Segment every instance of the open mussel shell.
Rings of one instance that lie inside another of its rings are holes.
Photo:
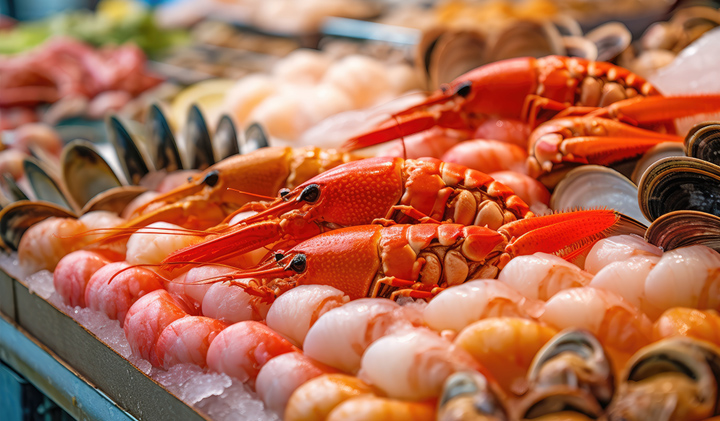
[[[647,230],[645,240],[667,251],[682,247],[694,245],[704,245],[720,252],[720,217],[702,212],[682,210],[665,214],[656,219]]]
[[[128,204],[137,197],[149,189],[141,186],[118,186],[104,191],[92,197],[83,207],[81,213],[84,214],[93,211],[108,211],[116,213],[120,215]]]
[[[704,212],[720,216],[720,166],[691,157],[670,157],[656,162],[646,170],[641,179],[638,190],[638,200],[643,214],[648,220],[653,221],[662,215],[677,210],[692,210]]]
[[[240,143],[240,154],[247,154],[259,149],[269,147],[270,145],[269,139],[266,131],[260,123],[253,123],[245,130],[244,135]]]
[[[506,398],[499,387],[479,372],[471,371],[455,372],[445,382],[438,406],[437,421],[463,421],[467,420],[486,421],[505,421],[509,419],[507,410],[504,405]]]
[[[609,359],[599,341],[590,333],[581,329],[570,329],[559,333],[540,349],[533,360],[527,377],[531,390],[536,390],[559,385],[573,386],[590,393],[601,407],[606,407],[610,402],[614,393],[614,383],[612,367]]]
[[[190,168],[195,169],[203,170],[215,163],[214,155],[211,137],[204,117],[200,109],[197,105],[192,105],[189,109],[186,124],[184,130],[184,137],[189,160]]]
[[[618,172],[606,167],[594,165],[585,165],[569,171],[556,187],[551,197],[550,207],[555,210],[594,209],[608,207],[636,220],[641,224],[649,225],[649,221],[645,220],[638,204],[638,193],[635,184]]]
[[[645,153],[636,163],[631,176],[631,180],[637,185],[638,185],[643,174],[651,165],[660,160],[665,158],[679,156],[685,156],[685,149],[683,145],[677,142],[664,142],[654,146]]]
[[[82,207],[95,196],[104,191],[121,186],[121,182],[108,164],[103,158],[92,143],[80,139],[76,139],[68,144],[63,150],[61,158],[62,166],[62,174],[64,185],[68,186],[69,194],[78,207]]]
[[[215,160],[218,162],[223,159],[240,153],[237,131],[235,125],[232,120],[228,115],[223,115],[219,121],[214,136],[213,141],[215,153]]]
[[[520,20],[512,23],[491,40],[487,58],[491,62],[520,57],[542,57],[548,55],[565,55],[565,48],[562,38],[557,28],[550,22],[543,23],[527,20]]]
[[[703,122],[693,127],[685,138],[684,147],[685,145],[685,155],[700,159],[712,163],[716,165],[720,165],[720,122]]]
[[[106,121],[107,125],[108,137],[116,152],[121,169],[123,172],[127,181],[131,184],[137,185],[144,176],[150,172],[152,168],[144,154],[135,138],[142,136],[134,130],[129,130],[127,125],[116,116],[109,116]]]
[[[629,47],[632,41],[632,35],[628,28],[623,24],[619,22],[609,22],[596,28],[585,35],[585,38],[595,44],[598,52],[596,61],[609,61],[618,56]]]
[[[61,188],[59,183],[44,169],[42,163],[31,158],[26,158],[23,162],[25,175],[33,191],[36,200],[50,202],[71,212],[76,212],[76,206],[68,201],[66,192]]]
[[[160,170],[173,171],[183,169],[181,158],[172,128],[159,104],[152,104],[148,110],[146,121],[148,128],[148,151],[150,154],[156,170]]]
[[[5,244],[13,250],[17,250],[19,246],[22,236],[29,227],[41,221],[50,217],[76,217],[76,215],[70,211],[53,203],[38,201],[22,201],[13,203],[4,208],[0,212],[0,236]]]
[[[707,342],[684,337],[675,337],[658,341],[639,350],[629,361],[623,371],[615,398],[608,412],[610,420],[629,419],[658,419],[657,414],[664,413],[664,419],[703,419],[716,415],[720,401],[718,390],[718,384],[720,377],[720,357],[718,348]],[[671,404],[657,411],[660,402]]]
[[[23,189],[19,187],[15,179],[8,173],[4,173],[2,176],[2,180],[3,196],[6,196],[10,202],[14,202],[24,200],[30,200],[27,194]]]

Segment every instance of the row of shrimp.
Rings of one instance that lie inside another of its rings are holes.
[[[56,288],[69,304],[86,305],[121,321],[134,353],[165,369],[177,363],[193,363],[252,384],[268,407],[289,419],[344,419],[351,413],[358,419],[432,419],[449,411],[455,395],[437,400],[453,383],[452,374],[469,371],[490,381],[499,406],[506,412],[513,398],[526,402],[537,398],[531,374],[541,349],[562,329],[581,328],[600,343],[606,366],[603,381],[613,387],[612,376],[621,376],[623,368],[637,364],[635,354],[656,341],[675,336],[686,336],[720,346],[718,304],[705,300],[687,305],[667,303],[662,314],[648,316],[631,303],[631,295],[622,296],[601,286],[581,286],[593,275],[542,254],[528,257],[544,262],[532,265],[520,280],[502,271],[498,280],[473,280],[439,293],[428,305],[411,301],[402,305],[382,297],[351,300],[349,294],[327,285],[302,285],[285,292],[270,305],[227,282],[214,282],[233,270],[223,266],[205,266],[192,269],[171,283],[149,270],[112,262],[95,252],[77,251],[64,258],[55,273]],[[664,254],[672,266],[661,273],[672,282],[684,281],[710,292],[719,278],[711,273],[701,280],[702,266],[720,268],[720,254],[695,246]],[[586,260],[586,267],[595,268],[653,256],[660,260],[651,246],[634,237],[611,237],[596,245]],[[673,403],[659,419],[703,419],[716,413],[714,407],[694,415],[687,415],[692,406],[677,388]],[[607,394],[597,397],[601,415],[611,400]],[[657,397],[639,389],[632,396],[640,401]],[[575,418],[581,419],[587,408],[577,403]],[[686,290],[685,295],[671,297],[682,303],[694,294]],[[522,294],[514,286],[535,283]],[[543,408],[522,407],[536,415]],[[580,351],[587,363],[598,364]],[[696,278],[687,279],[688,268]],[[632,419],[649,419],[647,414]]]

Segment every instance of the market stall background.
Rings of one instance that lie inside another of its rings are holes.
[[[60,288],[52,272],[64,254],[88,245],[78,238],[88,229],[102,230],[124,217],[142,215],[148,205],[122,211],[132,199],[157,197],[150,207],[176,211],[164,194],[195,180],[225,188],[223,174],[211,172],[238,154],[268,160],[247,170],[258,171],[281,151],[293,177],[268,186],[231,184],[243,194],[274,195],[282,185],[291,189],[324,170],[367,156],[434,157],[483,170],[514,189],[537,215],[556,210],[610,206],[628,217],[621,233],[637,233],[666,250],[692,245],[695,238],[717,250],[712,200],[702,206],[675,196],[670,199],[655,196],[689,182],[703,190],[720,178],[713,152],[717,123],[698,125],[685,141],[644,156],[647,163],[609,162],[610,169],[564,161],[545,163],[525,145],[530,132],[503,119],[476,128],[475,137],[504,140],[467,141],[467,136],[435,127],[426,133],[400,135],[406,139],[355,151],[356,156],[311,148],[339,148],[349,139],[364,142],[363,134],[470,69],[520,56],[570,55],[590,60],[610,60],[646,78],[665,95],[720,93],[717,75],[707,57],[720,56],[717,40],[720,17],[713,2],[632,1],[628,2],[562,1],[417,2],[335,1],[302,3],[279,1],[140,2],[106,0],[96,3],[2,1],[0,45],[0,123],[3,147],[0,228],[5,250],[0,279],[0,359],[0,410],[4,419],[247,419],[281,417],[292,391],[268,382],[268,373],[258,378],[257,392],[242,381],[247,372],[214,363],[215,372],[197,366],[159,361],[154,349],[144,350],[130,332],[144,310],[127,309],[112,309]],[[268,324],[293,342],[251,324],[263,320],[270,307],[239,295],[239,287],[216,290],[213,304],[204,304],[205,292],[172,311],[216,318],[203,327],[232,344],[234,333],[287,342],[289,351],[303,346],[304,334],[296,338],[268,318]],[[573,297],[521,289],[519,265],[559,265],[583,280],[563,286],[598,286],[620,294],[629,292],[579,259],[579,267],[534,255],[536,260],[513,259],[499,279],[525,294],[515,311],[532,320],[532,300],[547,301],[549,309],[540,326],[545,342],[564,326],[557,314]],[[319,351],[318,333],[304,353],[291,353],[267,366],[298,367],[292,388],[321,373],[356,372],[361,361],[340,361]],[[172,220],[188,229],[205,230],[219,223],[248,198],[210,192],[213,208],[200,201],[184,201],[184,209],[200,209]],[[669,298],[657,295],[621,305],[638,326],[635,340],[641,342],[650,322],[668,320]],[[152,252],[166,254],[194,242],[181,236],[147,248],[141,235],[128,243],[127,259],[132,264],[157,264]],[[433,307],[407,301],[399,308],[372,310],[393,315],[393,324],[417,325],[418,313],[430,321]],[[645,93],[640,86],[604,80],[595,106]],[[674,252],[633,244],[653,256],[643,269],[667,268]],[[635,352],[594,331],[604,347],[613,342],[609,358],[617,366]],[[684,306],[711,310],[701,317],[715,320],[714,279],[706,279],[710,296]],[[249,315],[223,313],[222,295],[248,303]],[[699,121],[718,119],[712,113],[676,121],[678,134],[686,132]],[[421,347],[435,342],[425,332],[402,338]],[[400,398],[419,400],[436,396],[404,385],[411,391]],[[710,352],[694,344],[674,345],[687,355]],[[165,300],[160,292],[128,300],[152,307],[149,299]],[[367,358],[394,347],[390,334]],[[495,371],[504,393],[514,389],[511,381]],[[443,321],[431,328],[461,330],[466,326]],[[249,255],[231,264],[246,267],[260,257]],[[175,226],[153,225],[156,233],[175,233]],[[67,217],[70,222],[52,227],[49,217]],[[602,300],[591,288],[581,289],[588,300]],[[472,294],[491,285],[473,283],[465,288]],[[709,98],[699,114],[719,108]],[[609,186],[606,190],[585,192],[587,184]],[[203,276],[222,279],[224,272],[216,268]],[[453,365],[465,357],[446,350]],[[166,289],[180,295],[184,280]],[[701,169],[711,174],[699,181],[693,175]],[[376,372],[375,387],[388,389]],[[413,408],[424,416],[432,405]],[[658,156],[676,157],[655,166]],[[112,211],[117,214],[97,216],[96,210]],[[710,270],[719,263],[706,255]],[[159,214],[142,225],[165,219]],[[503,224],[523,214],[504,216]],[[291,153],[281,147],[305,148]]]

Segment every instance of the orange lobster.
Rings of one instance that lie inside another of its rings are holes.
[[[639,96],[651,96],[660,95],[658,91],[643,79],[627,70],[609,63],[588,61],[583,59],[558,56],[538,58],[520,58],[500,61],[477,68],[463,75],[433,94],[422,103],[399,113],[369,132],[350,139],[344,146],[348,151],[374,145],[410,135],[437,126],[472,133],[489,118],[513,119],[525,121],[533,128],[570,107],[588,107],[593,110],[619,100]]]
[[[269,256],[254,269],[242,270],[209,280],[208,282],[233,281],[249,293],[270,301],[295,286],[306,284],[330,285],[341,290],[353,299],[364,297],[389,297],[394,299],[401,295],[419,298],[431,298],[443,289],[476,278],[494,278],[510,259],[516,256],[541,252],[569,254],[601,237],[617,223],[619,216],[610,210],[593,210],[543,216],[510,222],[495,230],[479,226],[465,226],[456,224],[376,225],[355,226],[331,231],[311,238],[289,249],[280,249],[273,256]]]
[[[212,166],[196,176],[189,178],[188,183],[170,191],[137,208],[128,222],[101,240],[106,242],[128,237],[134,230],[152,223],[162,221],[172,222],[187,228],[206,229],[216,226],[239,207],[259,197],[273,196],[282,188],[293,188],[311,178],[331,168],[358,158],[346,153],[312,147],[297,149],[286,147],[271,147],[257,150],[249,154],[230,157]]]
[[[323,173],[290,190],[283,190],[275,201],[269,204],[254,203],[240,208],[239,212],[253,209],[261,212],[242,221],[240,225],[228,227],[225,232],[210,237],[201,243],[180,250],[167,257],[164,261],[206,262],[218,262],[282,240],[282,246],[292,245],[330,229],[374,223],[451,222],[467,225],[482,225],[495,229],[509,222],[532,215],[526,204],[507,187],[483,173],[455,164],[445,163],[436,159],[406,160],[399,158],[371,158],[341,165]]]
[[[609,63],[557,56],[539,58],[520,58],[491,63],[464,74],[420,104],[398,113],[372,131],[352,138],[343,146],[350,151],[407,136],[437,126],[464,132],[470,138],[481,124],[489,119],[518,119],[525,122],[533,131],[528,142],[529,156],[529,172],[536,177],[552,169],[553,165],[563,162],[586,163],[610,163],[635,157],[656,144],[665,141],[681,141],[682,137],[676,136],[675,119],[720,110],[720,95],[664,97],[646,81],[627,70]]]
[[[617,102],[605,108],[597,109],[586,116],[555,118],[537,127],[531,134],[528,141],[529,157],[528,161],[529,173],[536,178],[564,166],[559,164],[592,164],[607,165],[639,156],[655,145],[664,142],[683,142],[684,138],[676,133],[674,119],[705,113],[714,113],[720,111],[720,95],[705,95],[698,97],[665,97],[635,98]]]

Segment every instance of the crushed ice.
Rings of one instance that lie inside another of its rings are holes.
[[[0,268],[6,272],[7,274],[16,279],[24,279],[24,272],[20,265],[17,252],[14,252],[10,254],[4,253],[0,253]]]
[[[194,406],[216,421],[258,420],[275,421],[279,421],[280,417],[272,411],[265,409],[263,403],[249,387],[236,379],[231,379],[232,383],[222,394],[208,397]]]

